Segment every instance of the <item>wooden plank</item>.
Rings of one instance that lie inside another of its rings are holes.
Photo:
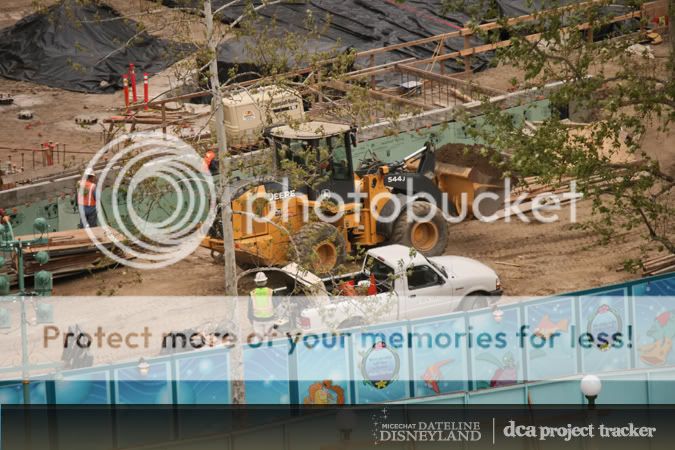
[[[668,273],[673,272],[675,272],[675,265],[673,265],[650,273],[647,275],[659,275]]]
[[[61,250],[68,250],[80,248],[85,249],[95,247],[85,230],[72,230],[48,233],[45,237],[49,239],[47,244],[35,244],[23,251],[27,254],[32,254],[42,250],[46,250],[50,252],[55,252]],[[107,235],[104,229],[100,227],[96,227],[90,229],[99,242],[104,245],[112,245],[112,241]],[[38,235],[23,235],[15,238],[24,241],[35,239]],[[119,240],[124,240],[122,235],[115,230],[111,230],[114,236]]]
[[[445,33],[429,37],[388,46],[356,53],[357,58],[370,56],[386,52],[398,50],[410,47],[418,46],[436,42],[442,40],[446,40],[450,38],[469,36],[475,34],[472,28],[465,27],[457,31]],[[509,26],[530,21],[550,15],[556,15],[566,11],[580,9],[596,4],[605,2],[603,0],[592,0],[592,1],[569,5],[540,12],[537,14],[530,14],[508,19],[506,23]],[[483,31],[488,31],[502,28],[501,24],[497,22],[490,22],[490,23],[479,25],[477,29]]]
[[[506,40],[495,43],[476,46],[468,49],[464,49],[455,52],[416,61],[410,64],[414,66],[415,65],[429,64],[459,57],[465,57],[498,49],[510,46],[512,41]],[[639,18],[641,13],[637,11],[630,13],[615,17],[608,21],[608,23],[612,23],[624,21],[633,18]],[[582,31],[590,27],[590,23],[585,23],[574,27],[564,28],[560,32],[568,31],[572,29],[576,29]],[[528,41],[532,42],[541,38],[542,33],[536,33],[525,37]]]

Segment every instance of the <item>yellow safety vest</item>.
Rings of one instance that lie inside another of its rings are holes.
[[[274,311],[272,297],[273,293],[272,289],[266,287],[262,288],[257,288],[250,292],[253,306],[253,316],[257,319],[269,319],[273,317]]]

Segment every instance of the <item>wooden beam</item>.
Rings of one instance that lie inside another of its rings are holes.
[[[409,63],[409,65],[414,66],[436,62],[459,57],[464,57],[487,52],[493,50],[510,46],[512,41],[506,40],[495,43],[481,45],[461,50],[443,55],[420,60]],[[638,11],[615,17],[608,22],[613,23],[627,20],[633,18],[639,18],[641,13]],[[567,31],[573,29],[582,31],[590,27],[590,23],[585,23],[574,27],[561,29],[561,31]],[[531,42],[537,40],[542,37],[542,33],[537,33],[524,37]]]
[[[423,45],[441,40],[445,41],[450,38],[469,36],[475,34],[473,28],[464,27],[457,31],[445,33],[412,41],[405,42],[384,47],[363,51],[356,54],[357,58],[366,57],[380,53],[398,50],[405,48]],[[569,5],[542,11],[536,14],[530,14],[508,19],[506,23],[508,26],[530,21],[549,15],[556,14],[572,10],[580,9],[600,3],[606,2],[606,0],[590,0],[592,1]],[[502,25],[497,22],[491,22],[475,27],[479,30],[486,31],[502,28]]]
[[[465,56],[464,59],[464,71],[467,73],[471,73],[472,69],[471,56]],[[464,49],[468,49],[471,48],[470,36],[466,35],[465,35],[463,39],[463,45]]]

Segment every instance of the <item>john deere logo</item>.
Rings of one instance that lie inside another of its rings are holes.
[[[386,346],[386,342],[378,341],[364,354],[360,365],[360,369],[364,380],[364,384],[372,386],[377,389],[384,389],[394,382],[398,377],[400,366],[400,360],[398,354],[394,351]]]
[[[602,332],[606,336],[603,340],[597,343],[597,347],[602,351],[607,351],[613,343],[613,336],[616,334],[621,332],[623,328],[622,319],[618,312],[607,304],[604,304],[599,306],[593,315],[589,319],[587,325],[587,332],[591,335],[595,337],[599,336]]]

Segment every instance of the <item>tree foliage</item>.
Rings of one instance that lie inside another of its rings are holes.
[[[491,43],[509,38],[510,45],[496,51],[493,64],[514,66],[521,75],[510,81],[515,89],[540,88],[551,101],[553,115],[535,128],[524,127],[490,103],[484,101],[485,119],[480,128],[474,123],[469,132],[487,145],[511,154],[510,169],[516,174],[537,177],[537,182],[554,183],[576,178],[580,190],[592,201],[594,215],[583,226],[595,229],[606,243],[622,229],[641,227],[648,242],[675,254],[674,199],[675,175],[661,167],[655,155],[646,153],[641,144],[648,129],[668,134],[675,118],[675,38],[665,42],[658,51],[647,45],[644,31],[649,25],[644,17],[612,22],[614,16],[640,11],[641,1],[631,1],[619,11],[605,0],[582,3],[570,7],[557,0],[544,0],[529,4],[533,11],[531,21],[515,22],[502,17],[496,20],[503,27],[499,33],[483,32],[477,28],[484,6],[473,10],[475,32]],[[570,111],[583,118],[589,124],[582,130],[565,120]],[[669,13],[672,24],[675,3],[671,0]],[[457,7],[457,2],[448,1],[447,8]],[[559,81],[563,82],[552,88],[545,85]],[[464,10],[471,10],[471,5],[463,4]]]

